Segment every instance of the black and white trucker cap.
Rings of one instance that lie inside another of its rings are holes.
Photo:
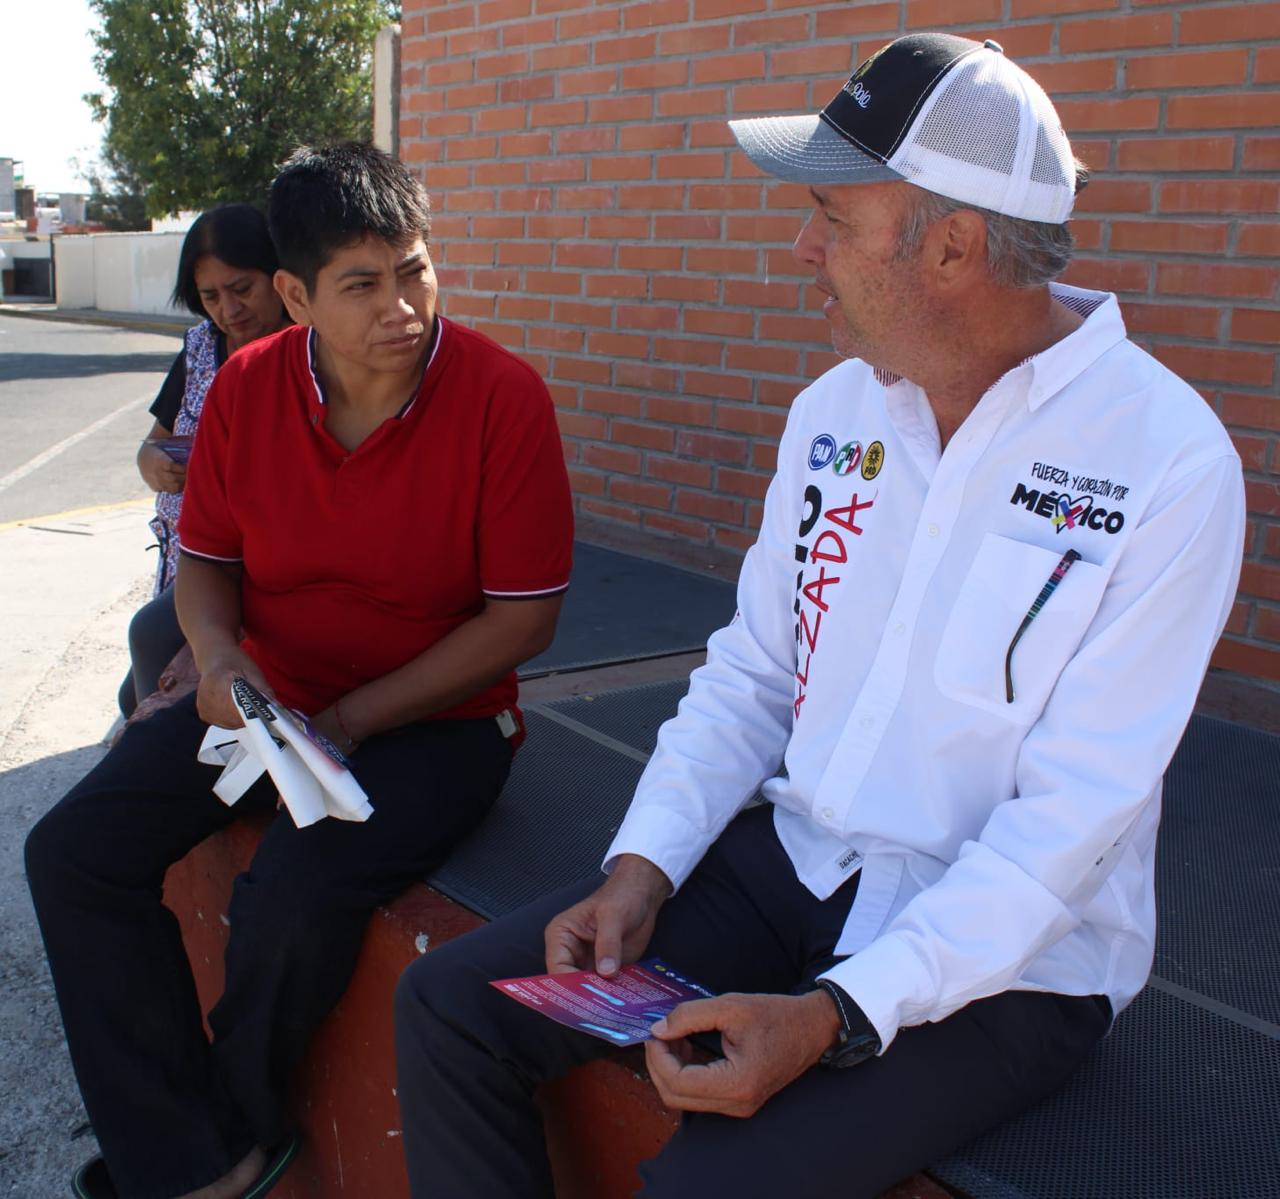
[[[1075,165],[1070,145],[1054,107],[1042,88],[992,41],[981,43],[949,34],[927,33],[902,36],[862,63],[834,99],[817,115],[734,120],[728,123],[741,148],[760,169],[782,180],[813,184],[848,184],[900,180],[961,202],[1030,221],[1059,224],[1069,219],[1075,195]]]

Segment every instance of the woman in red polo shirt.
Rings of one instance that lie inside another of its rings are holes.
[[[398,162],[368,147],[350,145],[296,152],[273,183],[269,217],[282,268],[275,283],[297,325],[242,349],[220,369],[206,401],[186,484],[176,608],[202,674],[198,692],[130,728],[104,761],[37,825],[27,842],[28,873],[82,1093],[103,1154],[76,1175],[81,1195],[214,1198],[264,1194],[293,1153],[284,1104],[289,1077],[313,1030],[345,990],[370,912],[431,869],[485,814],[502,785],[522,729],[513,668],[549,644],[570,569],[572,522],[567,480],[551,400],[536,373],[501,347],[437,314],[425,192]],[[273,788],[259,782],[230,810],[209,791],[219,769],[195,762],[206,724],[239,725],[230,685],[239,676],[306,714],[345,751],[375,810],[365,823],[325,820],[301,830],[279,811],[231,894],[225,992],[208,1016],[213,1042],[207,1041],[176,923],[160,901],[166,866],[248,806],[273,807]]]

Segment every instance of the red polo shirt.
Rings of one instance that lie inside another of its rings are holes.
[[[220,369],[208,394],[189,467],[179,532],[184,552],[216,560],[242,561],[243,647],[261,667],[279,697],[288,704],[314,714],[350,691],[403,665],[483,609],[484,598],[517,599],[556,595],[568,587],[572,538],[571,498],[553,407],[543,382],[530,367],[482,335],[439,317],[436,341],[419,389],[403,408],[350,453],[325,431],[325,399],[314,374],[311,331],[297,326],[244,347]],[[435,718],[489,716],[515,704],[515,673]]]

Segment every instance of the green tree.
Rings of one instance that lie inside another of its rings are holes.
[[[131,167],[111,151],[110,147],[104,146],[101,160],[83,168],[82,173],[89,185],[90,193],[86,203],[86,220],[103,223],[109,231],[125,231],[148,230],[151,224],[146,211],[145,186]]]
[[[400,15],[390,0],[89,0],[101,21],[94,64],[108,91],[86,97],[97,119],[106,123],[104,146],[111,159],[124,165],[145,187],[147,213],[155,216],[232,201],[262,202],[277,165],[297,143],[369,137],[371,129],[370,63],[376,30]]]

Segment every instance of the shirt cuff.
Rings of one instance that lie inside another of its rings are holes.
[[[702,858],[713,839],[678,813],[654,804],[631,808],[606,854],[602,866],[605,873],[611,873],[615,861],[621,854],[630,853],[647,859],[664,872],[672,883],[673,893],[680,888]]]
[[[881,1043],[881,1054],[887,1049],[906,1020],[928,1009],[926,997],[932,990],[930,975],[924,964],[908,947],[889,937],[883,937],[820,975],[834,983],[849,995],[875,1027]]]

